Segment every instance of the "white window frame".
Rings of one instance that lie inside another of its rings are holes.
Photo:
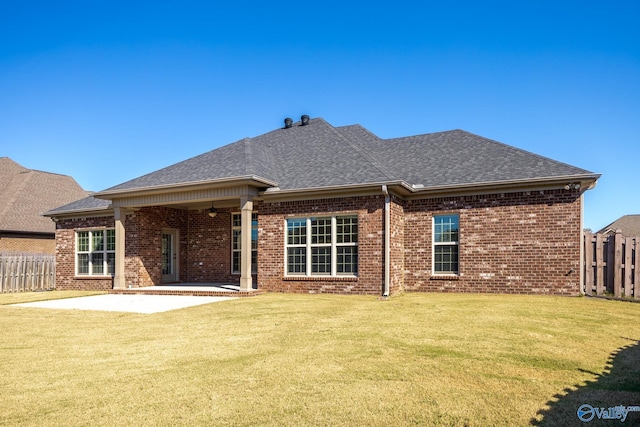
[[[235,225],[234,220],[236,216],[241,216],[241,212],[232,212],[231,217],[231,257],[230,264],[231,274],[240,275],[240,263],[238,266],[238,270],[234,270],[234,256],[237,252],[239,263],[241,262],[241,248],[242,244],[241,233],[242,225]],[[258,223],[258,212],[253,210],[252,215],[252,238],[254,232],[257,238],[251,242],[256,241],[255,247],[252,247],[252,262],[251,264],[252,274],[257,274],[257,245]],[[238,232],[237,247],[234,247],[234,232]]]
[[[329,215],[331,214],[308,217],[290,217],[285,219],[284,223],[285,231],[284,235],[285,241],[285,248],[284,253],[285,263],[285,270],[284,272],[286,277],[357,277],[359,265],[359,258],[356,259],[355,266],[356,272],[338,272],[338,247],[356,247],[355,257],[358,257],[358,240],[359,228],[355,234],[356,238],[356,242],[346,242],[338,243],[337,234],[337,220],[340,218],[351,218],[356,219],[356,227],[359,223],[357,214],[349,214]],[[312,221],[322,219],[330,219],[331,235],[331,242],[312,243]],[[313,248],[330,248],[330,260],[331,266],[329,272],[313,272],[312,253]],[[295,248],[305,248],[305,272],[289,272],[289,250]],[[297,221],[304,222],[305,239],[305,243],[289,243],[289,221]]]
[[[460,269],[460,215],[455,213],[449,213],[447,214],[443,214],[433,215],[432,222],[432,275],[453,276],[458,276]],[[457,271],[436,271],[436,247],[445,247],[443,246],[456,247],[457,249]],[[457,235],[457,240],[453,241],[448,241],[442,242],[436,241],[436,222],[438,218],[442,218],[444,217],[456,217],[458,226]]]
[[[75,275],[79,277],[113,277],[115,273],[115,228],[96,228],[94,229],[79,229],[75,231],[75,247],[74,254],[75,270]],[[98,254],[102,255],[102,272],[94,272],[94,261],[93,263],[94,254]],[[88,239],[88,250],[80,250],[80,240],[79,242],[80,233],[87,233]],[[87,255],[88,259],[87,272],[80,272],[79,255]],[[101,232],[103,235],[102,249],[94,249],[94,236]],[[113,268],[111,272],[109,270],[109,255],[112,255],[113,263]],[[109,232],[112,232],[113,241],[111,245],[109,243]]]

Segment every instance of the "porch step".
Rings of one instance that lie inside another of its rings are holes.
[[[124,295],[128,294],[155,295],[168,295],[191,296],[205,296],[228,297],[250,297],[257,296],[265,292],[263,290],[243,291],[238,290],[236,291],[223,290],[207,289],[158,289],[158,287],[151,287],[147,288],[138,288],[116,289],[109,290],[108,294],[119,294]]]

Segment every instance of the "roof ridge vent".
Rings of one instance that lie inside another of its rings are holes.
[[[285,129],[288,129],[292,127],[293,125],[293,119],[288,117],[284,119]]]
[[[305,126],[309,124],[310,116],[305,114],[301,116],[301,126]]]

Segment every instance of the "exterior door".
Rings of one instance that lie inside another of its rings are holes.
[[[177,245],[177,230],[164,230],[162,234],[162,282],[177,282],[178,280]]]

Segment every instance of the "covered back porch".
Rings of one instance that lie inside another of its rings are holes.
[[[95,196],[110,200],[113,209],[115,230],[115,262],[113,282],[113,292],[128,293],[142,290],[164,294],[175,294],[228,296],[228,292],[243,293],[254,292],[257,288],[257,216],[254,201],[261,190],[253,180],[240,182],[222,182],[176,188],[130,191],[104,192]]]

